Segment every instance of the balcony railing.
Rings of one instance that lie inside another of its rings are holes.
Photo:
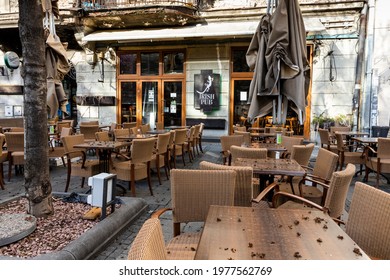
[[[198,4],[198,0],[168,0],[170,1],[164,0],[99,0],[81,1],[79,0],[77,4],[79,8],[82,8],[86,10],[93,9],[97,10],[100,9],[126,8],[138,7],[155,6],[181,6],[185,7],[196,8]]]

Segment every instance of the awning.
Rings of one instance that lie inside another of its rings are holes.
[[[246,37],[251,38],[255,32],[259,22],[257,21],[241,21],[239,22],[223,22],[219,23],[215,22],[204,25],[200,24],[193,26],[187,26],[176,28],[145,29],[125,30],[115,30],[97,31],[85,36],[82,40],[86,42],[104,42],[113,41],[119,43],[154,41],[171,41],[189,39],[214,38],[241,38]],[[325,30],[325,28],[319,20],[320,19],[308,18],[306,21],[304,18],[305,27],[308,32],[319,32]]]

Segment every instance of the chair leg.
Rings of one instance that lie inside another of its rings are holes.
[[[131,171],[130,169],[131,177],[130,176],[131,180],[129,183],[129,187],[131,190],[133,197],[136,197],[135,184],[135,168],[134,164],[131,164]]]
[[[8,176],[8,181],[12,180],[11,179],[12,167],[13,166],[12,157],[9,161]]]
[[[160,155],[156,155],[156,166],[157,174],[160,186],[161,185],[162,185],[161,181],[160,166],[159,161]]]
[[[81,188],[85,187],[84,186],[85,181],[85,177],[82,177],[81,182]]]
[[[150,192],[151,196],[153,196],[153,192],[151,184],[150,171],[150,162],[148,162],[147,165],[147,179]]]
[[[3,191],[5,189],[4,185],[3,170],[3,163],[1,163],[0,166],[0,186]]]

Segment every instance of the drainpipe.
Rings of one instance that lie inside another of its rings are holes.
[[[364,52],[366,41],[367,15],[367,11],[368,7],[366,2],[361,12],[360,21],[360,26],[359,37],[358,42],[359,42],[355,74],[355,84],[352,103],[353,101],[353,130],[359,130],[360,124],[360,112],[361,94],[362,72],[364,60]]]

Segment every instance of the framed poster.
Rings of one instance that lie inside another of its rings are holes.
[[[15,105],[17,106],[13,106],[13,115],[16,116],[22,116],[22,106],[20,105]]]
[[[220,99],[220,74],[212,73],[212,70],[202,70],[200,74],[194,74],[194,108],[202,111],[206,113],[219,108],[220,102],[219,97]]]

